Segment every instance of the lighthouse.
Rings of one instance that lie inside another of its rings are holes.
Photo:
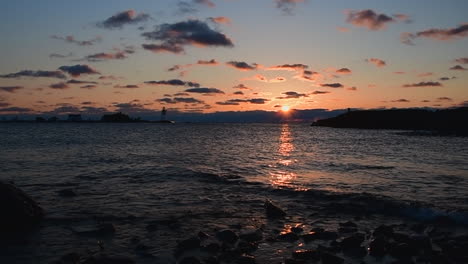
[[[165,107],[164,106],[161,112],[161,121],[166,121],[166,117],[167,111]]]

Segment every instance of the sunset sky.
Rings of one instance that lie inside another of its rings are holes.
[[[23,114],[65,114],[72,113],[95,114],[113,111],[132,113],[160,111],[163,106],[173,111],[190,112],[248,111],[253,110],[278,111],[285,105],[295,109],[311,109],[441,107],[468,105],[468,0],[392,0],[330,0],[116,0],[110,1],[8,0],[2,2],[0,85],[0,115]]]

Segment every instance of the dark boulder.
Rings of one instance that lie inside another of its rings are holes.
[[[31,229],[37,225],[43,217],[44,214],[42,208],[30,197],[18,188],[11,184],[0,181],[0,210],[1,214],[0,221],[0,233],[9,234],[17,234],[23,231]]]
[[[217,233],[216,236],[221,242],[225,242],[227,243],[234,244],[239,238],[237,234],[231,230],[227,229],[223,230],[222,230]]]
[[[92,256],[88,258],[83,262],[81,263],[86,264],[133,264],[136,262],[130,258],[122,256],[117,256],[99,255],[95,255],[97,256]]]
[[[327,252],[323,252],[321,256],[322,262],[324,264],[342,264],[344,261],[344,259],[334,255]]]
[[[284,210],[283,210],[272,202],[273,201],[267,200],[266,200],[264,205],[266,212],[267,217],[270,218],[282,218],[286,216],[286,214]]]
[[[320,260],[320,252],[316,250],[297,250],[292,253],[293,258],[299,260],[313,260],[317,261]]]

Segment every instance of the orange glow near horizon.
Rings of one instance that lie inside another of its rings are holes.
[[[281,107],[281,110],[284,112],[289,112],[291,108],[289,107],[291,106],[285,105]]]

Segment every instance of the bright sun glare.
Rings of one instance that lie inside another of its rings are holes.
[[[281,109],[283,112],[288,112],[290,110],[290,106],[284,105],[286,106],[282,106]]]

